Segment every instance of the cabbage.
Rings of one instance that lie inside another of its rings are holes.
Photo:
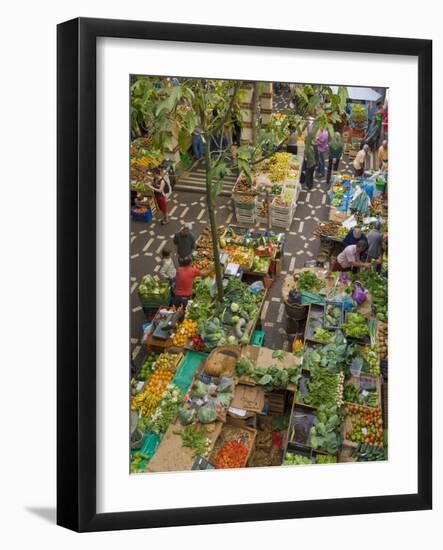
[[[205,424],[210,423],[215,421],[217,417],[217,414],[213,406],[209,404],[202,406],[198,411],[197,416],[199,421]]]
[[[235,313],[239,311],[240,307],[237,303],[233,302],[230,307],[232,312]]]

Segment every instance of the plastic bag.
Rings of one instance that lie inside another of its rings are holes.
[[[209,404],[202,406],[198,411],[197,416],[198,420],[204,424],[207,424],[213,422],[217,419],[217,413],[214,406],[215,405]]]
[[[217,392],[219,393],[228,392],[232,389],[233,383],[233,379],[226,376],[221,376],[218,383]]]
[[[226,409],[229,405],[233,397],[231,393],[225,392],[219,394],[216,399],[216,403],[220,405]]]
[[[193,409],[186,409],[182,407],[178,409],[178,417],[181,424],[186,426],[187,425],[191,424],[194,420],[196,411]]]
[[[264,286],[262,281],[260,280],[249,285],[248,290],[253,293],[255,294],[260,292],[264,290]]]
[[[296,304],[300,304],[301,302],[301,294],[297,291],[295,289],[291,289],[288,295],[288,300],[287,300],[289,305]]]
[[[366,299],[366,293],[364,289],[360,283],[355,281],[354,285],[354,289],[351,296],[354,301],[358,304],[359,304],[363,303]]]
[[[207,385],[202,382],[198,380],[197,380],[193,386],[191,392],[191,397],[198,397],[202,398],[203,397],[207,394],[208,390],[208,385]]]

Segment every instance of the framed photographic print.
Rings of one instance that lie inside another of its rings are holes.
[[[58,25],[58,524],[77,531],[91,531],[429,509],[432,505],[432,356],[431,158],[432,42],[425,40],[79,18]]]

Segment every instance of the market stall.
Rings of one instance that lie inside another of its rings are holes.
[[[288,153],[279,152],[254,167],[251,180],[242,172],[239,176],[232,195],[236,217],[239,224],[251,226],[256,224],[288,229],[291,225],[301,187],[299,182],[301,171],[302,158]]]

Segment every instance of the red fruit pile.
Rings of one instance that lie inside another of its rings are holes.
[[[248,453],[248,447],[242,443],[240,443],[235,440],[230,440],[223,445],[215,457],[214,464],[215,468],[219,469],[244,467]]]

